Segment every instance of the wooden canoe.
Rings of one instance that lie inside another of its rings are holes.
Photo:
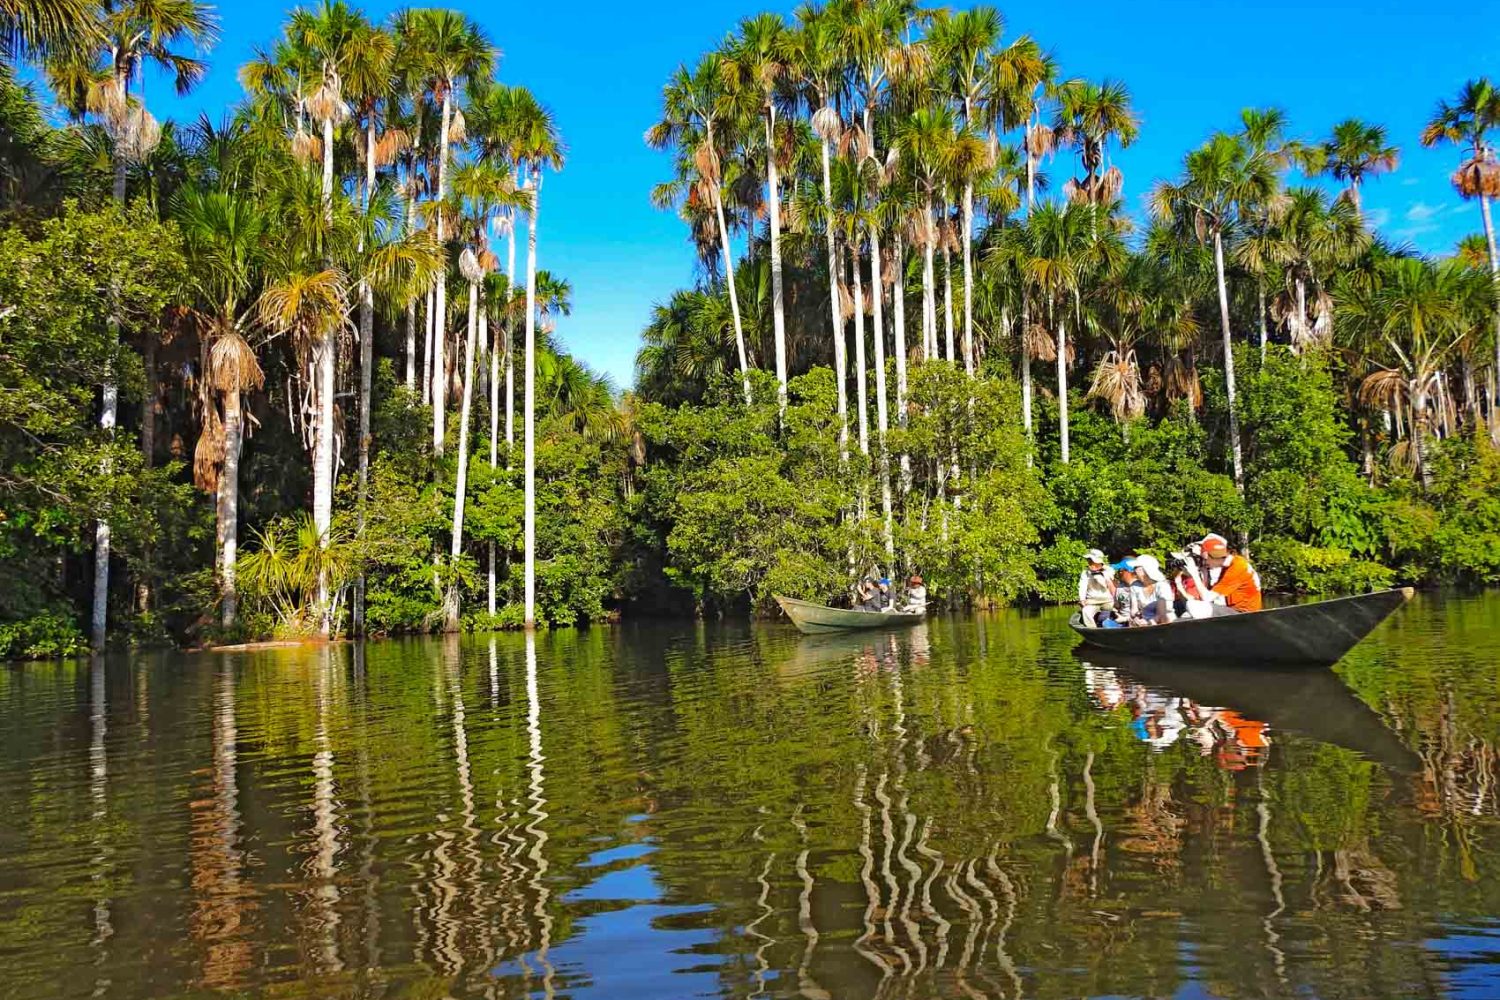
[[[1332,665],[1413,595],[1411,587],[1207,619],[1183,620],[1163,625],[1113,629],[1085,627],[1080,613],[1075,613],[1068,623],[1089,645],[1125,655],[1170,658],[1184,661],[1237,663],[1243,665]]]
[[[773,594],[778,604],[800,631],[811,634],[884,627],[912,625],[925,619],[923,614],[895,611],[875,612],[833,608]]]

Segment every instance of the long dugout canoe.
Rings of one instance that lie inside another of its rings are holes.
[[[1227,662],[1245,665],[1332,665],[1413,595],[1410,587],[1349,597],[1205,619],[1182,620],[1164,625],[1112,629],[1085,627],[1080,613],[1075,613],[1068,623],[1089,645],[1127,655],[1169,658],[1201,662]]]
[[[800,631],[811,634],[914,624],[923,620],[924,614],[894,611],[876,612],[832,608],[808,602],[777,595],[773,595],[778,604]]]

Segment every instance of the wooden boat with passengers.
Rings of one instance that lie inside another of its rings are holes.
[[[918,612],[888,611],[867,611],[834,608],[773,594],[778,604],[800,631],[809,634],[815,634],[872,628],[906,626],[923,621],[925,614]]]
[[[1332,665],[1412,596],[1412,588],[1401,588],[1342,598],[1202,619],[1184,619],[1161,625],[1121,628],[1087,627],[1078,612],[1068,622],[1088,645],[1126,655],[1255,665]]]

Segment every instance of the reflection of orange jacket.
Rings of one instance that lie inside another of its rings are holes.
[[[1224,597],[1227,606],[1238,611],[1250,612],[1262,610],[1262,597],[1258,580],[1244,556],[1234,555],[1227,560],[1216,582],[1210,588]]]

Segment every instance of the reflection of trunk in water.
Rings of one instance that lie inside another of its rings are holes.
[[[1095,805],[1095,786],[1092,775],[1092,767],[1094,760],[1094,751],[1088,751],[1082,774],[1085,790],[1085,814],[1095,831],[1090,854],[1089,887],[1091,895],[1098,892],[1098,875],[1104,835],[1104,829]]]
[[[253,908],[241,884],[241,853],[237,848],[240,818],[237,803],[237,733],[233,657],[220,657],[211,728],[212,754],[208,794],[191,803],[192,817],[190,860],[195,903],[189,922],[190,934],[204,946],[200,981],[207,989],[228,990],[244,988],[246,972],[253,966],[250,940],[241,931],[246,912]]]
[[[1060,783],[1057,766],[1059,754],[1053,749],[1049,754],[1049,772],[1050,782],[1049,787],[1050,809],[1046,824],[1046,831],[1049,836],[1063,846],[1067,859],[1071,860],[1073,845],[1071,839],[1059,829],[1058,822],[1061,812]]]
[[[1257,769],[1257,782],[1260,794],[1257,806],[1258,819],[1257,838],[1270,882],[1271,894],[1276,907],[1264,917],[1262,924],[1268,950],[1271,955],[1278,980],[1285,987],[1287,983],[1285,972],[1285,954],[1279,946],[1280,935],[1274,929],[1273,921],[1285,911],[1285,901],[1282,889],[1283,880],[1270,842],[1269,831],[1271,818],[1269,800],[1264,781],[1264,768]]]
[[[315,752],[312,760],[314,805],[314,852],[311,863],[311,873],[315,883],[311,895],[310,908],[320,945],[319,962],[323,973],[342,972],[343,964],[338,953],[339,898],[336,862],[339,849],[336,790],[334,779],[334,759],[329,732],[330,693],[329,687],[332,670],[332,650],[325,646],[321,651],[316,676],[316,692],[317,718],[314,737]]]
[[[984,980],[985,985],[1004,995],[1004,988],[988,973],[984,960],[988,950],[989,937],[992,929],[999,925],[1000,905],[991,889],[976,873],[981,861],[977,858],[969,861],[966,870],[966,880],[976,893],[978,900],[982,902],[981,911],[984,916],[979,931],[974,970],[975,974]]]
[[[1001,967],[1011,978],[1016,997],[1020,997],[1022,990],[1022,981],[1006,946],[1007,935],[1014,921],[1018,899],[1013,882],[995,858],[998,847],[994,846],[987,857],[987,869],[999,885],[1006,902],[1005,920],[997,930],[995,950]]]
[[[548,957],[551,941],[552,918],[546,909],[551,893],[545,882],[548,865],[542,852],[549,837],[540,824],[550,816],[545,810],[547,802],[544,795],[544,763],[546,759],[543,752],[534,632],[528,631],[525,638],[527,693],[528,704],[527,727],[529,740],[530,806],[528,812],[532,819],[525,829],[533,839],[529,856],[532,862],[532,887],[536,895],[533,913],[541,937],[535,956],[542,970],[544,996],[550,1000],[554,994],[554,969]],[[522,958],[522,964],[530,976],[530,968]]]
[[[910,911],[915,902],[923,870],[911,860],[908,852],[917,818],[908,809],[909,795],[905,785],[907,737],[904,692],[899,666],[893,666],[890,673],[895,714],[893,730],[897,738],[894,756],[895,777],[894,785],[898,793],[896,809],[904,821],[901,841],[896,853],[897,861],[910,877],[910,882],[901,896],[902,900],[898,910],[902,924],[917,953],[916,972],[925,969],[927,962],[927,949],[920,926],[911,918]],[[897,897],[893,896],[891,908],[897,910]]]
[[[895,972],[890,964],[869,946],[868,942],[875,937],[878,931],[875,921],[875,913],[879,906],[880,890],[872,875],[875,865],[874,852],[872,848],[872,811],[865,800],[864,791],[867,778],[865,766],[861,763],[857,768],[854,796],[855,805],[861,816],[861,837],[859,851],[862,861],[860,876],[866,892],[867,904],[863,914],[864,931],[855,941],[853,947],[861,955],[881,970],[881,986]]]
[[[795,867],[802,884],[799,900],[798,921],[800,930],[806,941],[798,969],[798,986],[800,994],[810,1000],[831,1000],[831,994],[820,986],[811,974],[812,960],[820,938],[812,914],[812,898],[815,882],[808,865],[809,849],[807,845],[808,833],[806,823],[802,818],[804,804],[799,803],[791,818],[791,823],[798,832],[799,840],[803,846],[796,859]]]
[[[753,936],[761,942],[755,949],[756,970],[755,974],[756,990],[751,996],[755,997],[764,996],[767,976],[771,969],[765,955],[766,949],[775,942],[773,938],[759,931],[759,925],[774,912],[768,901],[771,888],[768,876],[776,855],[774,851],[769,853],[757,880],[760,890],[757,902],[760,911],[756,917],[746,925],[745,931],[748,936]],[[756,840],[762,840],[759,826],[751,836]]]
[[[376,833],[370,768],[369,737],[370,730],[368,681],[366,656],[367,644],[362,641],[353,646],[355,687],[353,694],[359,717],[358,733],[356,737],[356,776],[363,820],[360,833],[363,844],[360,856],[360,878],[365,890],[364,914],[366,949],[364,963],[367,968],[378,968],[381,964],[380,937],[381,929],[379,893],[380,884],[375,872],[378,837]]]
[[[932,897],[932,885],[944,868],[944,859],[940,852],[927,845],[932,823],[930,816],[923,823],[922,830],[915,847],[916,852],[934,863],[933,870],[926,878],[921,887],[921,897],[924,914],[933,920],[937,928],[937,953],[934,959],[935,967],[940,968],[944,965],[948,950],[948,936],[952,925],[934,904]]]
[[[90,941],[96,967],[103,969],[106,963],[106,943],[114,934],[111,915],[112,899],[109,892],[112,850],[107,825],[108,816],[107,699],[106,669],[103,657],[97,654],[90,659],[90,794],[92,805],[91,819],[95,835],[92,881],[98,886],[93,911],[94,931]],[[96,978],[94,995],[102,996],[108,993],[111,985],[107,978]]]
[[[460,830],[463,840],[457,846],[465,861],[464,867],[455,866],[453,877],[457,888],[467,888],[469,908],[478,912],[481,907],[480,889],[484,881],[481,871],[483,864],[478,847],[479,831],[476,824],[475,800],[468,746],[465,709],[461,679],[461,661],[456,654],[446,658],[455,770],[460,796]],[[454,975],[461,972],[463,963],[462,950],[456,939],[462,922],[449,916],[446,942],[450,949]],[[478,941],[479,954],[488,954],[489,941]],[[484,924],[476,920],[474,926],[482,931]],[[455,635],[452,640],[455,647],[458,641]]]

